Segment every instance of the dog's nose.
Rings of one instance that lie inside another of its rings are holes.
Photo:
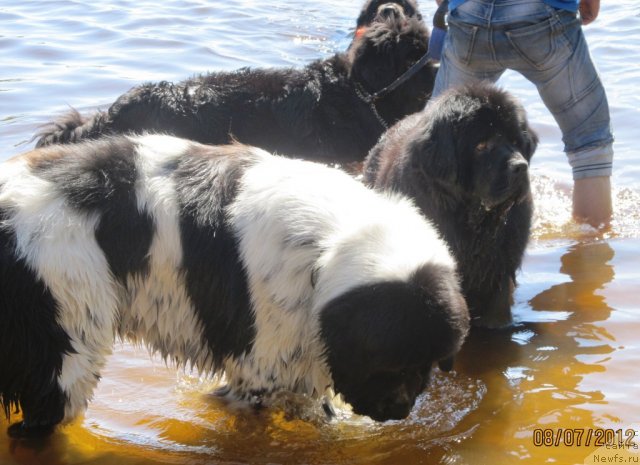
[[[376,413],[371,417],[378,421],[395,420],[405,419],[409,414],[415,402],[415,396],[408,392],[406,386],[402,385],[393,390],[383,399],[376,405]]]
[[[413,402],[397,400],[393,402],[388,404],[379,410],[379,417],[385,419],[382,421],[391,420],[401,420],[406,418],[410,414],[413,404]]]
[[[388,3],[381,5],[378,9],[378,16],[385,19],[389,18],[393,18],[395,19],[401,17],[402,13],[401,8],[397,4],[393,3]]]
[[[528,164],[526,160],[521,155],[510,160],[508,167],[511,174],[516,176],[520,176],[525,174],[528,170]]]

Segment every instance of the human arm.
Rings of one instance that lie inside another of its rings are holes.
[[[600,0],[580,0],[579,4],[579,8],[581,20],[583,25],[587,25],[594,21],[597,17],[599,13],[600,5]]]

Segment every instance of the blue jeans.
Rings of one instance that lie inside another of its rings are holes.
[[[497,81],[506,69],[516,70],[535,85],[542,99],[561,129],[566,153],[573,170],[574,179],[596,176],[610,176],[612,171],[613,145],[608,104],[604,89],[590,56],[580,23],[575,14],[548,6],[540,0],[468,0],[448,14],[449,32],[445,41],[441,63],[435,82],[434,97],[449,87],[481,80]]]

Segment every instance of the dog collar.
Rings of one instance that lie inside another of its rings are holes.
[[[423,67],[432,60],[432,59],[428,51],[423,56],[406,71],[401,75],[394,81],[389,85],[371,95],[371,98],[375,100],[393,91],[412,77]]]
[[[369,106],[372,112],[385,131],[388,129],[388,125],[384,119],[379,113],[375,105],[375,98],[364,89],[360,83],[354,80],[354,89],[359,99]]]

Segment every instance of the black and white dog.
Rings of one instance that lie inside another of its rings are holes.
[[[21,407],[24,420],[9,427],[12,436],[47,434],[59,422],[68,422],[85,409],[116,338],[143,342],[152,350],[180,365],[191,364],[204,373],[226,373],[231,397],[264,406],[275,391],[286,390],[321,397],[329,388],[342,395],[355,411],[380,421],[406,417],[426,384],[433,361],[448,369],[468,330],[468,312],[459,287],[454,260],[432,226],[405,197],[377,194],[341,171],[314,163],[277,157],[256,148],[240,145],[214,147],[167,136],[148,135],[135,137],[121,136],[35,150],[2,163],[0,176],[0,401],[8,417],[11,409]]]
[[[235,140],[284,155],[329,163],[361,162],[386,128],[407,115],[420,110],[431,95],[436,69],[428,62],[401,85],[383,94],[378,93],[393,83],[425,55],[428,49],[429,29],[418,17],[408,17],[395,5],[393,15],[383,15],[362,29],[345,53],[339,53],[327,59],[314,61],[302,69],[241,69],[237,71],[209,73],[176,83],[165,82],[147,83],[133,88],[118,98],[107,110],[84,116],[73,110],[42,130],[39,135],[38,146],[97,138],[103,135],[160,132],[212,144],[223,144]]]

